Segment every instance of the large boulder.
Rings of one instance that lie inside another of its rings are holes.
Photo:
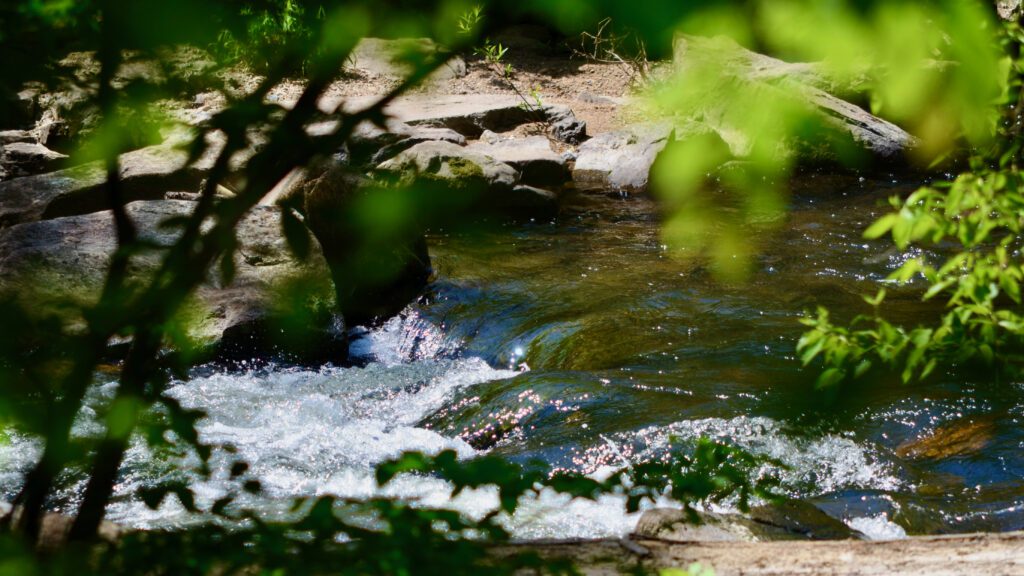
[[[395,156],[401,152],[417,144],[432,141],[442,141],[464,146],[467,138],[450,128],[425,126],[413,126],[391,118],[383,127],[367,122],[360,124],[349,139],[347,146],[353,163],[375,166]]]
[[[394,175],[403,185],[411,185],[421,178],[446,182],[452,189],[484,189],[498,193],[510,190],[518,181],[520,176],[514,168],[487,155],[447,142],[425,142],[414,146],[378,166],[377,171]]]
[[[309,258],[300,262],[289,250],[281,227],[281,208],[257,206],[237,227],[238,249],[234,256],[235,275],[230,284],[223,286],[219,272],[213,269],[178,316],[189,339],[197,346],[194,350],[226,358],[244,359],[274,355],[302,361],[344,361],[347,350],[344,323],[335,313],[335,297],[329,271],[318,245],[314,240]],[[23,224],[0,231],[0,292],[46,312],[66,310],[66,303],[89,305],[97,301],[113,253],[117,248],[112,212],[106,211]],[[164,224],[169,220],[189,216],[195,205],[192,201],[133,201],[125,209],[137,226],[141,239],[159,247],[170,246],[180,236],[180,229]],[[129,271],[132,284],[144,282],[160,265],[164,253],[162,249],[147,249],[131,256]],[[72,316],[72,327],[81,321]]]
[[[281,196],[279,203],[299,207],[306,217],[306,222],[319,241],[333,276],[339,310],[351,325],[371,325],[384,321],[398,313],[421,294],[432,273],[422,221],[419,212],[411,209],[406,197],[395,197],[396,190],[378,189],[335,157],[312,164],[303,170]]]
[[[747,50],[727,37],[708,38],[680,34],[675,40],[674,59],[682,87],[699,86],[700,94],[691,94],[687,100],[695,109],[685,110],[692,119],[699,120],[718,133],[737,157],[744,157],[751,151],[756,135],[749,132],[751,110],[744,108],[748,101],[738,104],[734,94],[741,92],[763,103],[776,102],[789,107],[791,113],[798,109],[816,124],[811,131],[809,140],[773,143],[782,155],[792,155],[800,162],[819,163],[860,158],[864,164],[889,164],[902,162],[906,153],[917,145],[917,140],[901,128],[823,90],[834,84],[816,65],[789,63]]]

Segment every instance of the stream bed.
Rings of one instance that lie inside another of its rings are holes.
[[[436,279],[422,300],[379,328],[359,332],[351,348],[359,367],[198,369],[190,380],[175,382],[167,394],[209,414],[199,428],[205,442],[233,447],[247,461],[266,494],[245,498],[269,515],[285,512],[290,497],[329,494],[358,497],[379,494],[417,498],[427,505],[450,505],[478,517],[498,506],[495,493],[470,490],[449,503],[447,484],[435,478],[403,477],[381,491],[373,480],[373,465],[407,450],[453,449],[466,458],[489,451],[522,462],[539,458],[556,467],[596,474],[662,453],[673,438],[685,441],[708,435],[785,462],[783,489],[872,537],[1024,529],[1024,388],[1021,383],[994,382],[987,375],[949,375],[921,385],[903,386],[895,379],[867,383],[829,395],[814,390],[815,371],[801,369],[794,352],[802,314],[825,304],[840,320],[869,310],[860,296],[876,292],[885,276],[907,258],[881,242],[863,241],[860,233],[882,210],[892,188],[874,183],[838,187],[824,181],[807,196],[795,195],[786,224],[777,233],[751,238],[762,254],[748,283],[723,286],[698,264],[673,258],[661,241],[656,205],[646,198],[599,192],[579,193],[555,221],[491,225],[485,232],[438,234],[430,239]],[[127,459],[107,519],[142,528],[184,526],[204,519],[188,514],[172,498],[152,512],[134,495],[139,488],[179,476],[193,485],[200,506],[209,505],[238,483],[227,473],[233,456],[215,450],[213,476],[201,480],[180,468],[177,458],[155,455],[137,441]],[[517,537],[597,537],[627,534],[637,522],[615,497],[587,503],[544,493],[506,521]],[[36,442],[14,436],[0,446],[0,498],[9,499],[38,451]],[[910,323],[936,311],[918,303],[919,291],[892,293],[896,318]],[[55,509],[71,509],[82,491],[83,479],[70,473]],[[922,453],[906,447],[935,433],[952,437],[950,445]],[[114,392],[108,377],[100,374],[90,402],[101,403]],[[93,435],[99,430],[84,413],[75,433]]]

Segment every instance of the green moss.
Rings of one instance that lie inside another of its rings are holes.
[[[454,157],[447,160],[446,163],[453,178],[460,180],[465,180],[484,177],[483,170],[474,162],[465,158],[458,157]]]

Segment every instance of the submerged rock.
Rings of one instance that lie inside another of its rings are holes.
[[[909,440],[896,447],[896,454],[902,458],[923,460],[939,460],[948,458],[969,456],[979,453],[992,443],[995,437],[995,423],[990,419],[964,419],[943,426],[920,438]]]
[[[335,314],[335,297],[327,265],[317,243],[313,242],[310,257],[303,262],[293,257],[282,232],[279,207],[256,207],[237,227],[238,249],[234,256],[235,276],[230,285],[223,285],[215,266],[179,315],[185,333],[200,351],[221,357],[243,359],[273,355],[305,361],[343,361],[348,353],[343,320]],[[112,213],[105,211],[18,225],[0,232],[0,292],[44,311],[60,311],[67,303],[89,305],[98,299],[112,255],[117,248]],[[141,238],[157,247],[132,255],[129,266],[131,283],[143,283],[160,266],[164,250],[179,238],[180,229],[164,225],[167,220],[190,215],[194,206],[192,202],[164,200],[133,202],[125,208],[137,227]]]

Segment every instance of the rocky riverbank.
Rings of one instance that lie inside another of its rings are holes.
[[[535,30],[517,31],[507,40],[521,48],[512,83],[499,81],[484,63],[455,59],[418,92],[399,99],[387,108],[389,119],[382,127],[364,123],[336,155],[288,176],[249,219],[254,235],[242,234],[237,278],[223,287],[212,276],[199,295],[188,332],[202,347],[224,357],[277,355],[282,349],[264,336],[296,307],[311,310],[313,341],[302,337],[309,361],[344,361],[344,327],[386,321],[419,295],[432,274],[423,233],[477,218],[550,218],[558,215],[561,196],[578,186],[644,193],[653,166],[668,143],[710,135],[738,161],[750,152],[726,110],[708,108],[689,118],[652,112],[629,84],[629,72],[613,65],[586,63],[547,53]],[[2,133],[0,160],[0,289],[22,293],[40,277],[53,289],[33,298],[36,305],[53,306],[66,299],[88,302],[98,292],[106,263],[114,251],[102,164],[76,162],[75,148],[96,124],[84,94],[70,90],[48,94],[29,87],[23,93],[27,122]],[[161,229],[164,219],[185,216],[224,141],[215,131],[208,139],[206,152],[193,160],[184,149],[192,134],[225,105],[226,93],[198,88],[196,94],[163,104],[178,126],[154,131],[139,139],[140,148],[121,157],[121,191],[145,236],[164,246],[175,238]],[[674,62],[660,64],[661,70],[681,70],[724,54],[733,69],[725,76],[753,83],[769,95],[796,87],[839,140],[857,147],[868,159],[864,165],[892,165],[915,145],[913,136],[830,93],[855,94],[856,87],[834,86],[812,65],[791,64],[756,54],[721,39],[679,37]],[[405,70],[391,61],[397,42],[368,39],[351,59],[350,78],[334,85],[319,104],[327,118],[306,128],[312,136],[332,129],[331,109],[361,110],[394,84]],[[407,211],[401,226],[384,234],[362,229],[357,214],[379,188],[395,190]],[[277,222],[284,211],[292,211],[309,226],[316,248],[308,262],[295,262]],[[334,285],[333,296],[319,289],[306,291],[307,302],[275,311],[270,294],[295,281],[297,272],[314,278],[306,286]],[[830,150],[780,142],[782,152],[819,166]],[[267,103],[287,109],[294,102],[302,82],[282,84],[270,93]],[[233,70],[225,83],[243,94],[256,78]],[[74,74],[89,76],[90,55],[74,55],[65,63]],[[530,101],[516,94],[516,85],[528,83],[554,97]],[[132,271],[139,281],[156,267],[155,255],[141,256]],[[145,62],[127,62],[123,77],[148,73]],[[235,154],[231,170],[238,171],[253,149]],[[189,65],[202,69],[203,59],[198,53]],[[229,177],[219,194],[232,195]],[[646,109],[643,122],[627,121]]]

